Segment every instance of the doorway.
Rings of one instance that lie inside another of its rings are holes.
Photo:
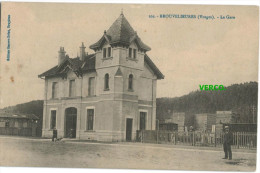
[[[126,121],[126,141],[131,141],[132,139],[132,125],[133,119],[129,118],[127,118]]]
[[[70,138],[76,138],[76,134],[77,118],[77,109],[73,107],[69,108],[68,107],[65,111],[65,137]]]

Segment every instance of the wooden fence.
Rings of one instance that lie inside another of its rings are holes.
[[[147,143],[156,143],[165,144],[182,145],[201,146],[222,147],[224,140],[224,133],[220,133],[216,134],[216,133],[194,132],[184,132],[162,131],[158,131],[146,130],[144,131],[137,131],[137,138],[136,136],[137,141]],[[244,148],[253,149],[257,147],[257,135],[256,133],[246,132],[237,132],[233,133],[233,147],[238,148]]]
[[[23,128],[7,127],[0,127],[0,135],[7,135],[22,136],[32,136],[32,128]]]

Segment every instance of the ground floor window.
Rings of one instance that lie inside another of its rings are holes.
[[[51,119],[50,124],[50,129],[54,129],[55,126],[56,128],[56,110],[51,110],[51,117],[50,121]]]
[[[9,121],[8,121],[6,122],[5,123],[5,127],[10,127]]]
[[[146,128],[146,122],[147,112],[140,112],[140,130],[145,130]]]
[[[93,130],[94,122],[94,109],[87,109],[87,130]]]

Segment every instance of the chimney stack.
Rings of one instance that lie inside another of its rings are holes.
[[[64,47],[60,47],[60,49],[58,53],[59,53],[58,61],[58,65],[59,67],[66,58],[65,53],[67,52],[64,51]]]
[[[85,55],[85,50],[86,46],[85,48],[83,41],[82,44],[80,48],[80,60],[83,61],[84,61]]]

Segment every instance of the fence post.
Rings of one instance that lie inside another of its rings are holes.
[[[156,141],[157,145],[158,143],[158,130],[155,132],[157,132],[156,135],[157,133],[156,138],[157,138]]]
[[[240,147],[244,148],[244,142],[245,144],[244,139],[244,132],[240,132],[242,133],[241,139],[242,137],[242,143]]]
[[[176,146],[177,143],[176,142],[177,132],[175,132],[174,135],[174,143]]]
[[[214,146],[216,147],[217,146],[216,143],[217,142],[216,137],[216,130],[214,130]]]
[[[143,143],[143,130],[141,130],[141,143]]]
[[[195,131],[191,132],[193,133],[192,140],[192,146],[195,146]]]
[[[239,132],[237,132],[237,147],[239,150]]]
[[[251,149],[253,147],[252,134],[250,134],[250,148],[248,149]]]
[[[236,143],[235,139],[236,141],[236,133],[231,134],[233,135],[232,138],[232,145],[235,145]]]

